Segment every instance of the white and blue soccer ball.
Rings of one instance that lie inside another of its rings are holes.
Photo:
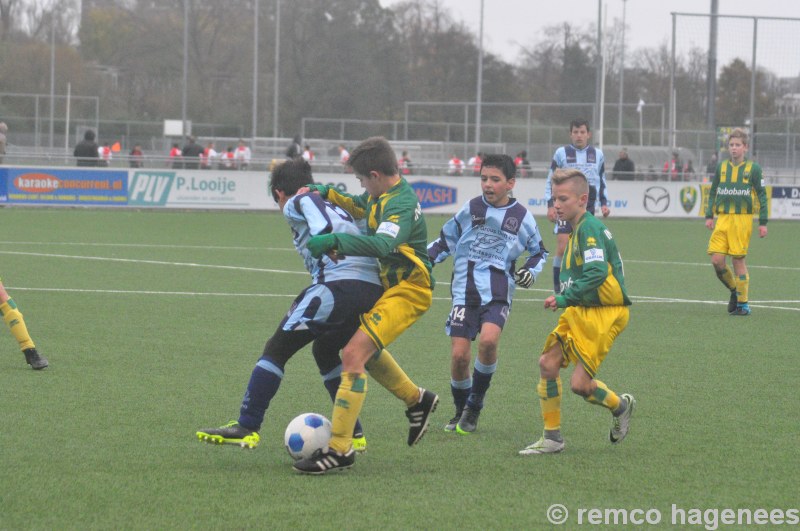
[[[325,416],[315,413],[304,413],[294,418],[289,424],[285,432],[285,445],[288,453],[296,460],[310,457],[316,450],[327,447],[331,437],[331,423]]]

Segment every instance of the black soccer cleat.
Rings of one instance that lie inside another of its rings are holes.
[[[39,354],[36,348],[28,348],[23,351],[27,363],[35,370],[40,370],[45,368],[49,366],[48,360]]]
[[[316,450],[311,457],[302,459],[295,462],[293,466],[294,470],[304,474],[317,475],[321,475],[334,470],[343,470],[351,468],[354,464],[355,460],[355,452],[352,448],[343,454],[329,448]]]
[[[417,404],[410,408],[405,413],[409,421],[409,426],[408,445],[413,446],[421,440],[428,428],[431,413],[433,413],[438,405],[439,399],[438,395],[430,391],[420,388],[420,398]]]
[[[732,314],[736,311],[738,303],[738,299],[736,289],[732,289],[730,297],[727,307],[728,314]]]

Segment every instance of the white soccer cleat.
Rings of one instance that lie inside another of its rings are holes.
[[[634,397],[630,394],[625,393],[621,395],[621,398],[626,400],[627,404],[626,410],[622,414],[617,417],[613,417],[612,426],[609,435],[610,442],[613,444],[617,444],[625,438],[629,430],[629,425],[634,409],[636,402]]]
[[[558,453],[564,450],[565,446],[565,441],[557,441],[543,437],[519,451],[519,455],[534,455],[554,453]]]

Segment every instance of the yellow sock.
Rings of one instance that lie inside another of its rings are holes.
[[[555,379],[547,379],[541,378],[537,386],[537,390],[540,400],[541,409],[544,422],[544,430],[549,431],[560,430],[562,386],[560,376]]]
[[[8,326],[12,334],[18,342],[22,350],[35,347],[34,343],[29,334],[22,314],[18,309],[12,298],[8,300],[0,306],[0,313],[3,317],[3,319]]]
[[[595,379],[595,382],[597,386],[595,391],[590,396],[585,398],[585,401],[605,407],[613,412],[619,407],[620,399],[618,395],[607,387],[602,381]]]
[[[341,383],[337,392],[332,417],[332,435],[329,445],[335,451],[342,453],[348,451],[351,446],[354,427],[363,405],[367,389],[367,374],[343,372],[341,376]]]
[[[737,283],[731,270],[729,266],[725,265],[725,269],[722,273],[716,272],[719,279],[729,290],[737,289]]]
[[[383,349],[366,364],[366,368],[374,379],[398,398],[404,401],[407,407],[412,407],[418,403],[420,394],[419,387],[410,379],[388,351]]]
[[[740,275],[736,281],[737,301],[740,303],[744,303],[748,302],[749,282],[749,274],[744,275]]]

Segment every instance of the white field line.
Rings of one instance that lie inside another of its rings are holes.
[[[96,261],[102,261],[145,264],[204,268],[245,271],[290,274],[297,274],[308,275],[307,271],[293,271],[235,266],[204,264],[189,262],[178,262],[151,260],[117,258],[90,256],[69,255],[46,253],[20,252],[18,251],[0,251],[0,254],[13,255],[33,256],[51,258],[57,258],[74,259]]]
[[[172,291],[140,290],[96,289],[68,288],[53,288],[14,286],[8,286],[8,290],[19,291],[52,292],[57,293],[84,293],[107,294],[170,296],[201,297],[224,297],[228,298],[237,297],[278,298],[295,298],[297,294],[245,293],[206,292]],[[641,303],[670,303],[693,304],[727,305],[727,302],[700,300],[650,297],[639,297],[633,296],[632,299]],[[800,300],[788,301],[759,301],[755,304],[751,301],[750,306],[756,308],[772,309],[794,311],[800,311],[800,307],[791,307],[773,306],[774,303],[800,304]],[[518,303],[541,303],[545,299],[523,298],[518,297],[513,300]],[[433,297],[433,300],[442,301],[450,301],[451,297]]]
[[[118,258],[15,251],[0,251],[0,254],[72,259],[132,263],[173,266],[274,273],[279,274],[308,275],[307,271],[296,271],[221,265],[203,264],[188,262],[177,262]],[[196,292],[118,290],[81,289],[63,288],[38,288],[9,286],[10,289],[36,291],[131,294],[165,295],[182,296],[271,297],[294,297],[297,295],[277,294]],[[722,305],[728,302],[717,301],[640,296],[631,296],[632,300],[642,303],[681,303]],[[772,306],[774,304],[800,304],[800,300],[773,300],[751,303],[751,307],[779,309],[800,312],[800,308]],[[540,302],[544,300],[517,296],[514,300],[520,303],[525,302]],[[533,288],[529,291],[551,293],[550,289]],[[679,263],[669,263],[669,264],[692,265],[709,265],[705,264]],[[435,297],[434,300],[450,300],[450,297]],[[645,263],[664,264],[668,262],[641,262]],[[449,282],[437,282],[437,284],[445,286]],[[793,270],[793,268],[772,268],[776,269],[788,269]]]
[[[293,247],[259,247],[235,246],[189,245],[154,244],[117,243],[73,242],[45,242],[23,241],[0,241],[0,245],[64,246],[108,247],[170,249],[223,250],[262,251],[270,251],[295,252]],[[647,260],[624,259],[624,263],[629,263],[676,266],[705,267],[710,266],[710,262],[651,261]],[[748,264],[748,268],[756,269],[775,270],[800,271],[800,267],[774,266]]]

